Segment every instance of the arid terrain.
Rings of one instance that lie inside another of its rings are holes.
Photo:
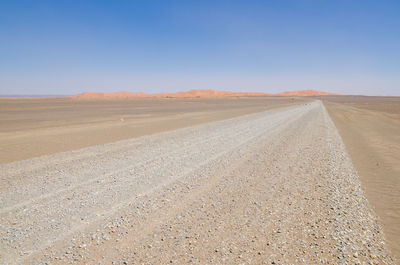
[[[253,92],[237,92],[225,91],[213,90],[207,89],[209,90],[193,90],[183,91],[172,93],[160,93],[152,94],[141,92],[129,92],[125,91],[117,92],[106,93],[102,92],[84,92],[70,97],[75,98],[98,98],[96,99],[103,98],[156,98],[215,98],[253,96],[315,96],[338,95],[336,94],[327,92],[312,90],[305,90],[291,91],[274,94],[267,93]]]
[[[13,264],[276,264],[394,264],[393,254],[398,253],[398,220],[399,177],[398,170],[399,124],[398,99],[366,98],[329,96],[321,98],[266,97],[102,99],[0,99],[1,136],[0,195],[0,263]]]
[[[328,97],[323,99],[330,115],[335,123],[357,170],[366,193],[367,197],[384,226],[384,231],[389,245],[394,255],[399,259],[400,257],[400,97],[375,97],[348,96],[344,97]]]
[[[101,144],[190,126],[203,123],[220,120],[242,115],[309,101],[308,99],[260,97],[232,97],[230,98],[197,98],[181,99],[177,98],[87,99],[55,98],[34,98],[30,99],[20,98],[0,98],[0,163],[6,163],[43,155],[72,150],[84,147]]]

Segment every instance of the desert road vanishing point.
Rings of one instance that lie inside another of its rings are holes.
[[[70,263],[87,264],[128,264],[203,263],[234,264],[240,263],[267,264],[367,263],[394,264],[386,249],[381,229],[362,191],[359,180],[336,129],[321,102],[316,102],[253,114],[178,130],[0,165],[0,264],[66,264]]]

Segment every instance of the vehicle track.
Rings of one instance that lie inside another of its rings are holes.
[[[208,212],[212,211],[219,207],[222,212],[227,209],[235,214],[226,216],[220,212],[211,221],[228,223],[242,217],[240,213],[247,204],[233,202],[228,200],[255,190],[254,194],[248,194],[257,204],[266,195],[259,187],[269,188],[266,183],[271,184],[269,193],[279,196],[267,196],[269,201],[264,208],[272,213],[268,217],[285,219],[282,229],[292,226],[299,230],[299,235],[304,236],[303,228],[297,224],[299,215],[304,210],[331,216],[336,213],[334,224],[325,226],[341,240],[330,239],[325,248],[341,249],[343,242],[348,242],[346,237],[340,238],[341,232],[349,230],[345,225],[348,219],[340,220],[346,212],[360,206],[353,201],[361,202],[368,218],[359,221],[374,238],[367,237],[369,244],[382,250],[373,252],[381,261],[391,261],[382,244],[374,215],[364,197],[343,147],[338,146],[338,135],[321,102],[317,101],[309,104],[254,114],[179,130],[12,163],[0,166],[1,196],[0,212],[1,262],[12,263],[51,260],[54,264],[63,259],[55,259],[67,245],[79,241],[86,242],[72,248],[75,254],[63,262],[94,263],[99,257],[100,249],[116,243],[102,239],[112,234],[111,230],[119,230],[129,223],[134,231],[143,231],[136,235],[134,242],[139,245],[147,241],[152,244],[148,234],[164,223],[172,222],[185,211],[192,211],[197,218],[202,215],[193,204],[199,203],[199,197],[215,205]],[[304,170],[311,173],[314,181],[320,181],[320,186],[326,188],[333,183],[339,185],[348,175],[352,175],[351,181],[347,183],[355,197],[345,206],[343,196],[351,196],[329,188],[332,198],[313,190],[314,184],[309,178],[290,178],[295,171],[304,175]],[[304,203],[302,207],[296,208],[297,214],[284,214],[278,207],[284,201],[303,196],[297,185],[302,185],[303,180],[310,193],[315,192],[316,203]],[[171,246],[158,259],[148,258],[156,263],[172,260],[171,251],[176,251],[176,247]],[[269,226],[277,228],[275,223],[254,216],[260,229],[267,230]],[[188,222],[201,224],[197,219],[179,218],[179,229],[191,227]],[[85,241],[88,233],[93,237],[94,230],[101,247]],[[337,153],[344,155],[344,162],[339,171],[335,171]],[[290,165],[275,162],[290,157]],[[328,175],[320,180],[314,178],[316,173]],[[147,251],[140,251],[140,256],[145,263]],[[208,229],[217,228],[217,224],[208,223]],[[120,252],[107,258],[122,257]],[[323,206],[333,208],[333,212],[324,210]],[[286,241],[295,244],[296,239],[291,238]],[[328,178],[333,176],[340,176],[339,180]],[[82,251],[86,251],[85,255],[76,255]],[[332,254],[326,258],[337,258]],[[175,260],[183,263],[184,258]],[[206,251],[197,255],[205,256]],[[282,192],[277,194],[277,186]],[[239,224],[236,229],[243,229]],[[115,219],[119,225],[115,226]]]
[[[56,195],[58,192],[69,191],[81,185],[87,185],[92,183],[132,169],[146,167],[152,163],[158,163],[171,156],[178,155],[183,152],[199,146],[199,142],[192,142],[182,147],[182,142],[180,139],[184,137],[192,137],[199,132],[192,128],[180,130],[178,134],[168,138],[171,133],[163,133],[153,137],[143,137],[139,140],[125,141],[118,142],[117,144],[108,144],[103,146],[107,147],[105,152],[101,154],[99,151],[92,147],[83,149],[79,152],[73,151],[57,155],[53,155],[55,158],[47,156],[39,159],[43,161],[35,161],[36,159],[19,162],[14,162],[4,166],[3,172],[7,174],[0,175],[4,187],[8,187],[3,181],[12,179],[14,182],[21,183],[17,188],[13,189],[16,184],[9,187],[10,193],[3,191],[0,200],[5,207],[0,208],[0,213],[11,210],[16,207],[20,207],[33,202],[37,199],[41,199]],[[221,132],[213,131],[202,140],[202,145],[206,146],[210,143],[221,140]],[[24,168],[29,168],[34,163],[36,172],[30,170],[20,171]],[[243,125],[240,131],[236,132],[237,135],[248,129]],[[79,158],[72,159],[73,163],[69,162],[70,156]],[[42,168],[37,172],[38,168],[37,164],[42,164]],[[53,181],[46,181],[49,175]],[[22,196],[29,197],[25,202]],[[158,154],[154,156],[155,149],[157,149]],[[140,144],[144,140],[147,144],[146,145]],[[42,174],[45,168],[47,174]],[[164,143],[160,147],[160,140]],[[32,185],[39,182],[39,185],[34,186]],[[12,199],[16,195],[21,197]],[[201,127],[207,127],[210,125],[204,125]],[[12,204],[14,201],[18,201],[18,203]],[[25,181],[26,177],[31,180]],[[189,141],[184,141],[184,145]],[[13,170],[18,172],[13,174]],[[48,190],[53,190],[49,194]],[[99,163],[103,166],[98,167]],[[62,160],[59,156],[63,156]],[[29,190],[25,189],[29,186]]]

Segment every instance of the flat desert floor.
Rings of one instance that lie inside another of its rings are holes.
[[[396,219],[387,223],[379,207],[387,207],[397,215],[398,173],[397,156],[389,147],[398,141],[398,113],[379,110],[390,103],[376,103],[372,108],[347,97],[327,97],[322,100],[257,97],[252,98],[196,99],[96,100],[46,99],[3,99],[1,106],[0,223],[0,263],[13,264],[216,264],[396,264],[390,249],[396,254],[396,237],[392,237],[385,231],[396,231]],[[372,162],[376,165],[366,170],[377,174],[369,176],[361,170],[363,164]],[[377,156],[363,161],[359,153],[374,152]],[[371,128],[371,113],[379,116],[374,122],[382,129]],[[349,113],[366,111],[354,117],[357,122],[348,122]],[[353,142],[363,137],[354,137],[351,133],[358,133],[366,139],[359,146]],[[385,206],[373,201],[386,199]],[[374,149],[379,145],[387,146],[386,150]],[[358,127],[352,131],[350,125]]]
[[[151,134],[234,117],[308,101],[303,99],[260,97],[246,97],[248,98],[170,99],[106,99],[100,100],[60,98],[34,98],[30,99],[20,98],[0,98],[0,164],[60,152]]]
[[[351,96],[340,97],[332,96],[324,98],[324,103],[329,113],[336,125],[350,155],[353,163],[358,172],[366,194],[369,200],[384,226],[385,235],[394,255],[400,259],[400,97],[373,97]]]

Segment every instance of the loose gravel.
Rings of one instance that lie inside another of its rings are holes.
[[[329,264],[394,264],[393,260],[387,252],[380,226],[364,195],[358,178],[335,127],[321,102],[317,101],[308,104],[254,114],[179,130],[0,165],[0,262],[4,264],[139,264],[192,263],[241,264]]]

